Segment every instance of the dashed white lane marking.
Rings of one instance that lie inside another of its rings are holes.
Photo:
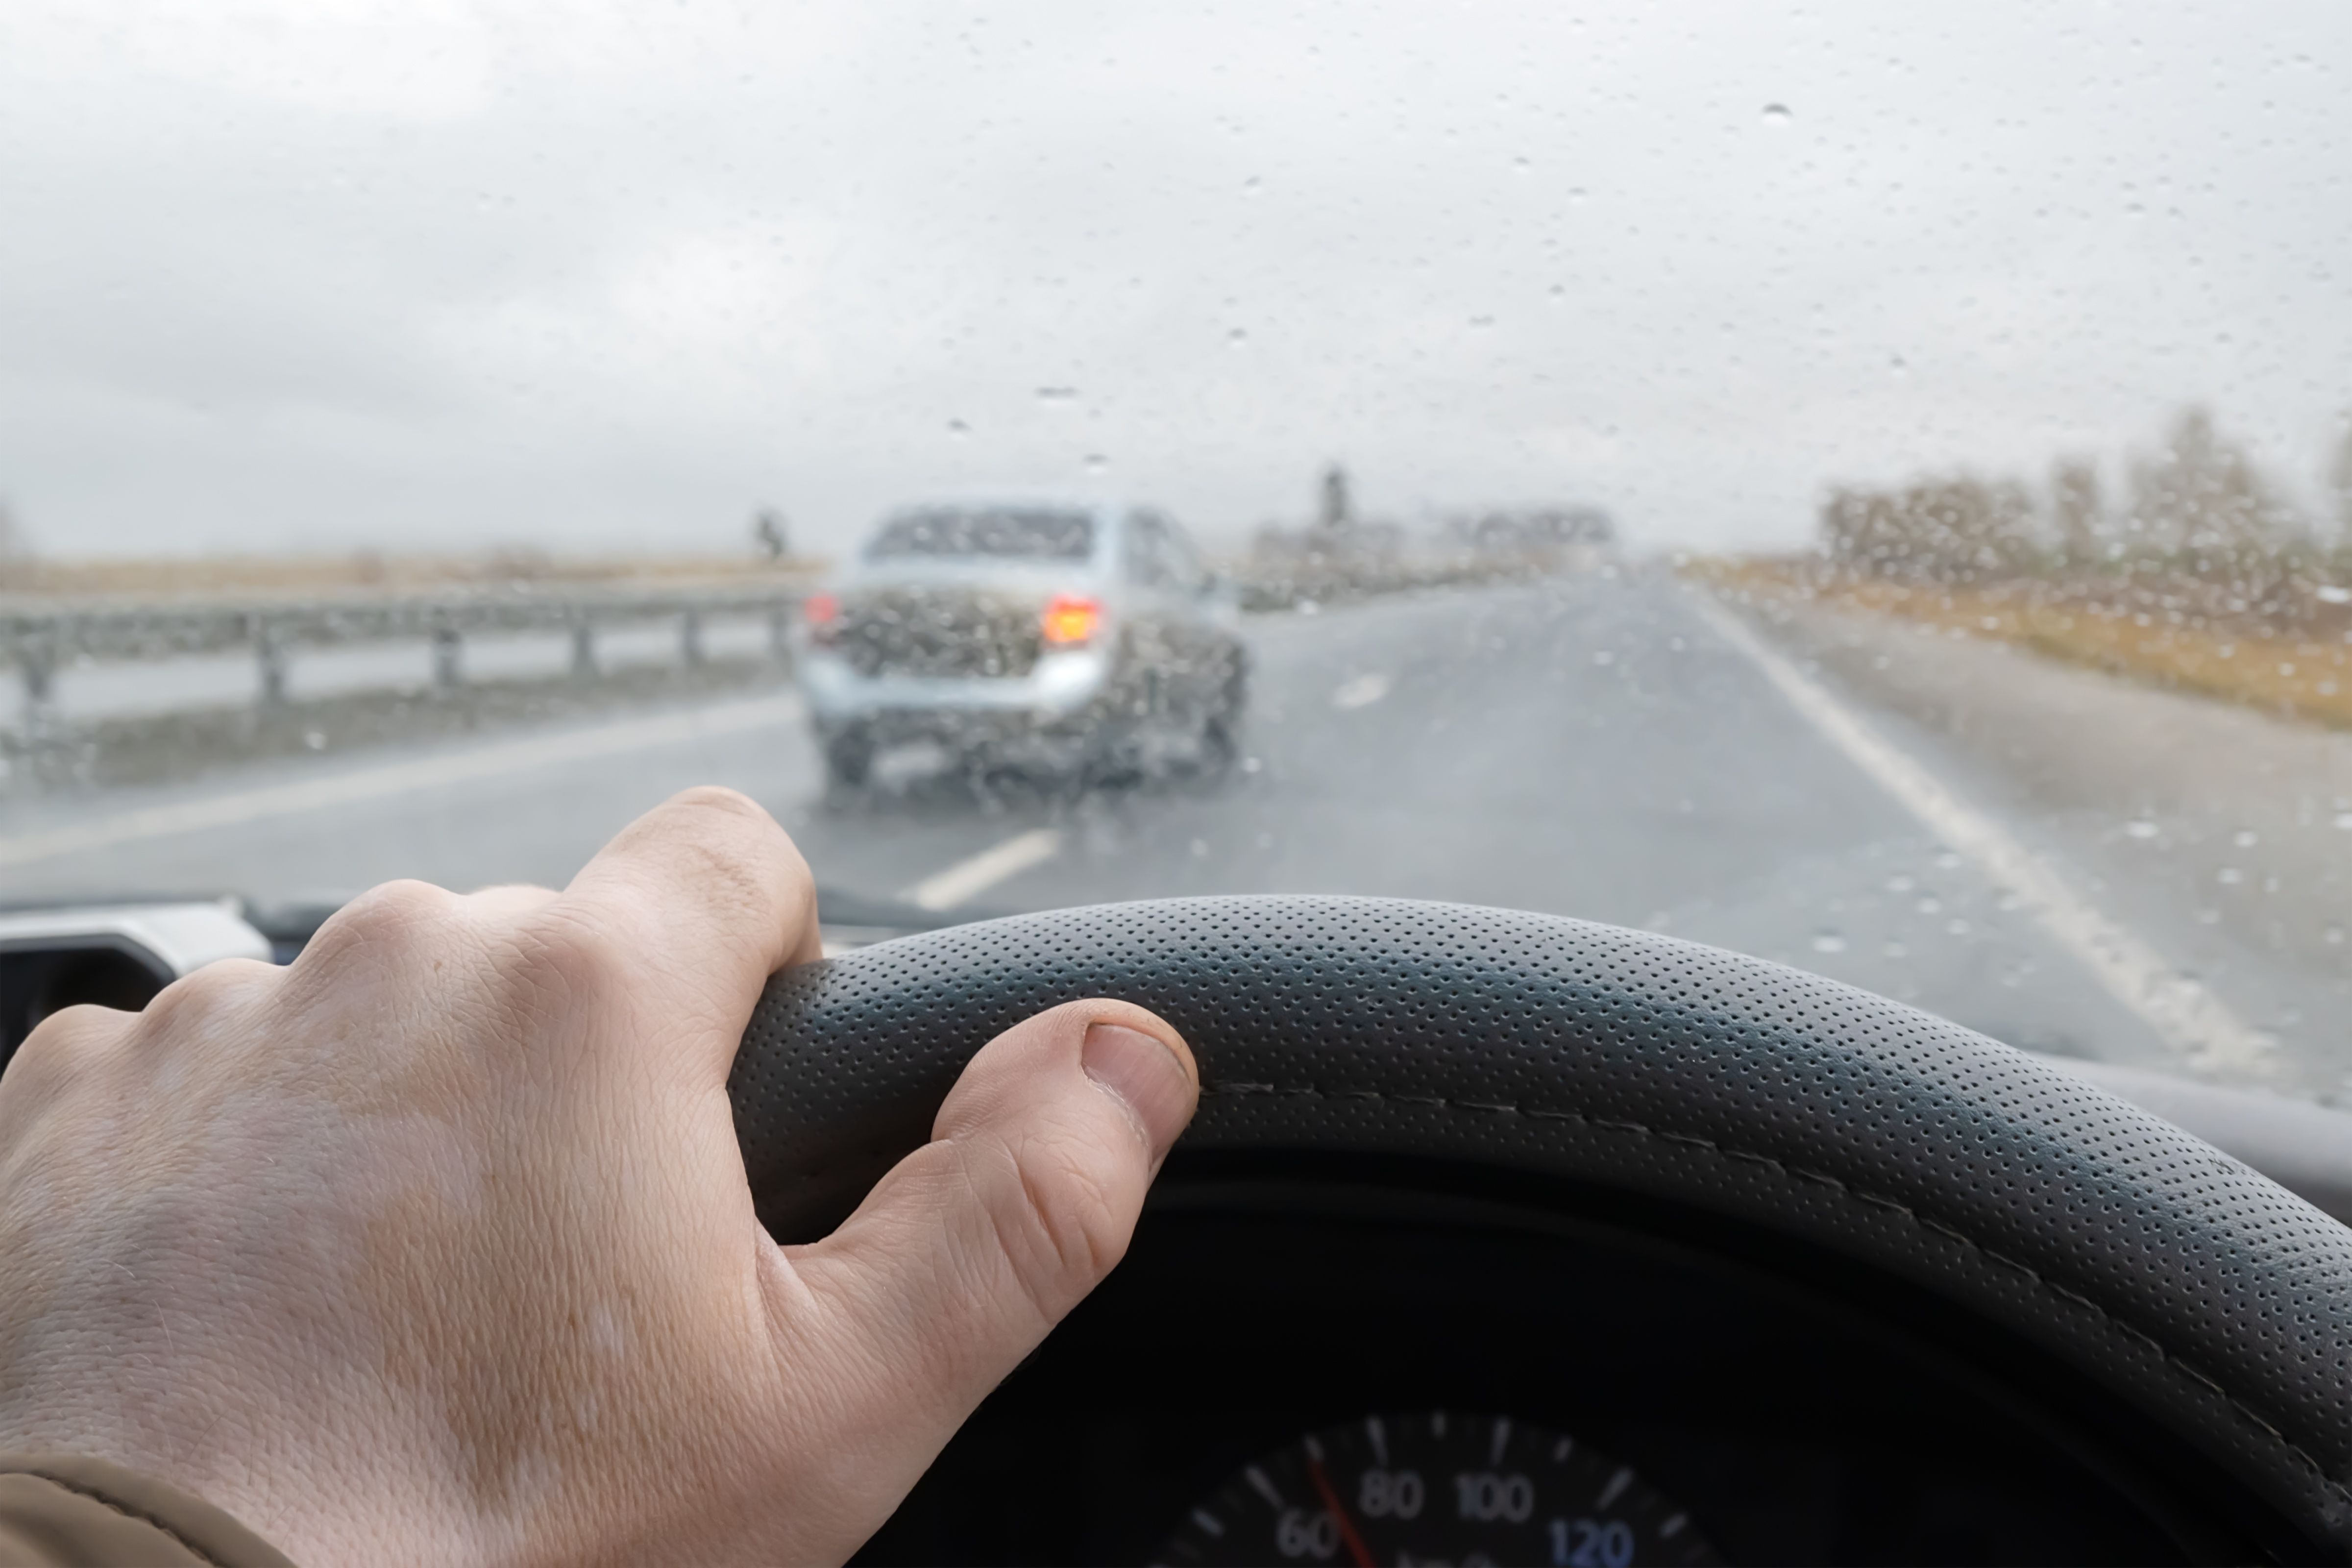
[[[1353,678],[1336,689],[1331,699],[1333,705],[1344,710],[1369,706],[1381,700],[1390,692],[1391,683],[1388,675],[1373,672]]]
[[[1039,828],[1020,834],[910,886],[898,896],[924,910],[942,911],[965,902],[992,887],[1055,857],[1063,842],[1058,829]]]
[[[1704,592],[1694,592],[1695,605],[1714,631],[1753,662],[1796,710],[1838,749],[1914,814],[1946,847],[1973,858],[1999,886],[2018,896],[2058,944],[2085,965],[2106,989],[2199,1070],[2259,1074],[2274,1065],[2275,1042],[2239,1019],[2208,987],[2168,963],[2156,950],[2079,896],[2048,864],[1957,795],[1759,638],[1744,622]]]
[[[152,839],[238,826],[277,816],[380,799],[553,765],[571,763],[798,721],[805,711],[797,694],[730,702],[689,711],[634,720],[194,800],[144,808],[0,838],[0,868]]]

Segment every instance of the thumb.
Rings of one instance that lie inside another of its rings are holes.
[[[1152,1176],[1198,1104],[1198,1071],[1184,1041],[1163,1019],[1130,1004],[1097,999],[1066,1004],[1023,1022],[991,1042],[970,1062],[936,1118],[932,1141],[897,1164],[836,1233],[818,1244],[784,1249],[796,1300],[778,1305],[786,1353],[811,1374],[839,1381],[827,1392],[877,1467],[912,1483],[973,1408],[1123,1257]]]

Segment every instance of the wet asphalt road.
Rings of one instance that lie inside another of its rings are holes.
[[[627,817],[688,784],[726,783],[761,799],[794,833],[825,887],[897,896],[1024,834],[1035,863],[962,896],[962,909],[993,911],[1190,893],[1278,891],[1393,895],[1517,907],[1647,927],[1798,964],[1915,1003],[2019,1046],[2110,1059],[2168,1065],[2178,1049],[2052,939],[2042,923],[1803,719],[1671,578],[1628,573],[1251,619],[1256,673],[1244,767],[1216,787],[1151,787],[1068,801],[988,797],[935,780],[848,806],[822,801],[815,756],[788,694],[730,700],[699,732],[683,721],[624,721],[583,750],[558,734],[276,765],[176,790],[18,803],[0,812],[0,888],[9,900],[94,892],[243,890],[268,897],[339,896],[396,875],[467,887],[509,880],[560,882]],[[1930,766],[1966,777],[1949,742],[1851,692],[1842,698]],[[2285,1042],[2294,1085],[2322,1091],[2336,1082],[2342,1042],[2323,1028]],[[2077,875],[2066,829],[1986,802],[2063,877]],[[2263,1016],[2272,999],[2232,992],[2226,963],[2209,973],[2215,991],[2250,1018]],[[2128,924],[2132,892],[2100,881],[2092,894]],[[245,804],[193,825],[187,814],[226,797]]]

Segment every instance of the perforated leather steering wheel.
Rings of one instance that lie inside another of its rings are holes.
[[[1902,1279],[2020,1337],[2081,1372],[2232,1475],[2323,1555],[2352,1551],[2352,1232],[2237,1162],[2158,1119],[1988,1038],[1874,995],[1764,961],[1598,923],[1457,905],[1337,898],[1223,898],[1098,906],[980,923],[902,939],[776,976],[756,1011],[730,1085],[752,1191],[780,1239],[814,1239],[839,1220],[893,1162],[919,1142],[962,1064],[996,1033],[1043,1007],[1085,995],[1116,995],[1154,1009],[1183,1031],[1201,1064],[1203,1100],[1185,1146],[1440,1158],[1629,1188],[1788,1236]]]

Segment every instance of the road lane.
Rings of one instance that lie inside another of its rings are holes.
[[[2158,1065],[2174,1060],[2165,1043],[2050,942],[2034,921],[1795,715],[1751,662],[1720,639],[1671,581],[1636,575],[1397,600],[1255,624],[1257,699],[1246,739],[1254,767],[1206,797],[1169,791],[1088,798],[1071,811],[1004,811],[987,820],[988,841],[1049,822],[1065,828],[1060,856],[996,888],[984,901],[1009,908],[1203,892],[1311,891],[1435,898],[1541,910],[1661,930],[1793,963],[1924,1005],[2023,1046]],[[921,798],[810,816],[801,832],[828,878],[858,886],[857,867],[902,850],[900,833],[956,819],[954,804]]]
[[[1701,593],[1694,599],[1713,632],[1753,659],[1782,696],[1851,761],[1914,814],[1939,842],[1964,854],[2035,917],[2053,941],[2179,1053],[2185,1065],[2205,1073],[2259,1077],[2273,1067],[2274,1040],[2249,1027],[2205,985],[2094,905],[2042,855],[2035,854],[1907,753],[1888,742],[1871,725],[1713,598]]]
[[[1635,574],[1409,597],[1250,622],[1256,663],[1244,765],[1216,787],[1155,787],[1058,802],[924,784],[860,803],[824,804],[814,752],[798,722],[683,729],[672,741],[606,750],[552,732],[549,761],[479,771],[480,743],[360,762],[277,764],[199,788],[16,804],[0,815],[0,843],[239,792],[281,789],[351,769],[432,763],[436,783],[0,866],[0,896],[237,889],[278,897],[346,893],[394,874],[463,886],[519,879],[560,882],[626,817],[689,783],[728,783],[762,800],[793,829],[824,883],[880,898],[915,889],[940,907],[992,910],[1200,892],[1294,891],[1389,894],[1530,908],[1648,927],[1796,963],[1914,1002],[2026,1047],[2158,1066],[2178,1065],[2170,1047],[2049,936],[2021,900],[1946,844],[1790,707],[1756,664],[1715,632],[1670,578]],[[2021,838],[2095,901],[2099,879],[2074,879],[2074,847],[2039,820],[2022,823]],[[1898,746],[1917,741],[1902,714],[1869,710]],[[2132,929],[2143,911],[2101,906]]]

